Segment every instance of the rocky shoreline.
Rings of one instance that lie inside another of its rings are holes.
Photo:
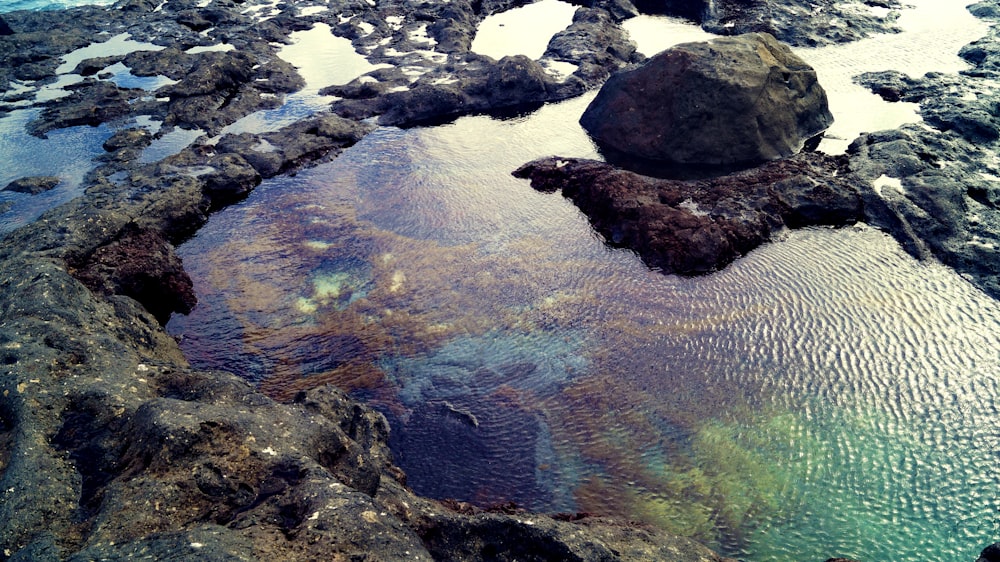
[[[617,23],[647,7],[622,0],[584,2],[570,28],[556,36],[540,61],[514,56],[497,61],[468,51],[478,21],[518,1],[333,3],[169,0],[124,0],[113,7],[4,14],[0,23],[0,115],[28,107],[42,110],[29,129],[36,136],[73,125],[96,125],[142,115],[164,122],[160,132],[132,128],[111,136],[97,166],[86,176],[82,195],[4,237],[0,245],[0,503],[0,560],[73,560],[190,557],[211,560],[301,559],[402,560],[725,560],[699,545],[652,529],[584,514],[542,516],[504,505],[491,510],[421,498],[409,491],[386,446],[389,428],[381,415],[328,386],[299,394],[291,404],[274,402],[231,373],[193,371],[161,325],[173,313],[191,309],[196,297],[173,247],[192,235],[213,211],[238,201],[264,179],[335,157],[380,124],[410,126],[452,119],[458,115],[509,110],[578,95],[601,84],[612,72],[643,60]],[[929,77],[912,83],[892,74],[866,78],[882,94],[927,101],[922,108],[935,131],[914,127],[859,138],[846,160],[808,154],[723,181],[653,183],[640,175],[629,179],[599,163],[550,161],[533,164],[534,177],[550,190],[583,177],[600,176],[673,194],[657,203],[717,243],[717,255],[675,255],[677,244],[638,250],[652,265],[688,274],[718,269],[783,227],[867,220],[894,233],[915,255],[936,255],[998,296],[996,253],[983,250],[996,236],[996,189],[982,173],[995,170],[988,152],[999,136],[985,81],[995,75],[997,53],[994,32],[964,52],[977,69],[962,76]],[[274,107],[305,82],[276,52],[290,34],[322,22],[374,62],[394,66],[323,92],[340,98],[326,111],[274,131],[221,136],[213,144],[203,140],[160,162],[141,163],[142,148],[175,127],[198,128],[210,137],[253,111]],[[845,16],[839,2],[803,21],[798,3],[734,2],[669,2],[676,13],[700,16],[705,26],[730,31],[767,30],[796,45],[843,41],[892,29],[891,18],[876,20],[860,9],[847,28],[830,23]],[[164,48],[80,61],[70,73],[82,76],[64,98],[37,101],[38,91],[57,80],[62,56],[94,40],[124,33]],[[173,82],[151,93],[118,86],[101,76],[119,62],[135,76],[165,76]],[[592,219],[610,241],[629,245],[636,236],[616,238],[617,217]],[[750,204],[731,195],[735,185],[764,190],[770,198]],[[52,183],[51,178],[28,178],[11,188],[30,193]],[[975,13],[995,22],[996,3],[981,3]],[[584,209],[606,192],[573,199]],[[570,75],[551,71],[555,63],[574,65]],[[883,177],[896,178],[903,189],[888,190]],[[720,187],[717,194],[698,191],[709,183]],[[929,186],[952,195],[928,197]],[[430,45],[443,57],[421,54]],[[234,50],[197,50],[224,44]]]

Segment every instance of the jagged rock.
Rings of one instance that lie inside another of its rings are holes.
[[[103,143],[103,147],[107,152],[112,152],[126,148],[142,148],[148,146],[152,141],[152,135],[147,129],[141,128],[136,128],[122,130],[116,133]]]
[[[560,190],[582,210],[608,243],[636,251],[646,264],[667,273],[700,274],[720,269],[769,239],[774,232],[784,227],[851,224],[863,218],[861,198],[851,178],[845,177],[845,162],[813,153],[805,153],[792,158],[768,163],[760,167],[721,177],[687,181],[651,178],[596,161],[553,157],[529,163],[514,172],[517,177],[530,178],[534,188],[548,192]]]
[[[640,68],[619,73],[608,80],[581,118],[580,123],[602,147],[629,157],[687,165],[749,165],[788,156],[801,150],[807,141],[823,132],[832,122],[825,92],[818,83],[815,71],[788,48],[767,34],[756,33],[704,42],[683,44],[656,55]]]
[[[2,190],[7,191],[36,195],[55,188],[61,181],[60,177],[48,176],[38,176],[18,179],[11,182]]]
[[[165,324],[173,312],[188,313],[197,302],[192,283],[173,247],[156,231],[131,227],[125,229],[119,238],[112,243],[99,247],[84,261],[75,267],[74,275],[95,292],[106,295],[119,294],[129,296],[145,306],[161,324]]]
[[[60,103],[46,107],[38,118],[28,124],[27,129],[30,134],[44,138],[46,133],[55,129],[83,125],[94,126],[125,115],[129,113],[132,101],[139,97],[139,92],[122,89],[112,82],[89,79],[87,81],[68,87],[73,93],[65,100]]]

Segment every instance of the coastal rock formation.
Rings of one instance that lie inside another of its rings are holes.
[[[749,165],[788,156],[799,151],[807,141],[823,132],[832,122],[825,92],[818,82],[815,71],[787,47],[768,34],[757,33],[705,42],[682,44],[656,55],[641,67],[611,76],[579,121],[601,147],[616,155],[687,165]]]
[[[399,121],[404,123],[574,95],[595,86],[611,72],[639,61],[618,23],[630,11],[627,0],[597,1],[551,44],[542,61],[489,61],[468,52],[475,26],[485,15],[516,5],[515,1],[365,4],[330,0],[327,10],[303,17],[299,2],[280,3],[179,0],[122,0],[112,9],[89,7],[50,12],[13,12],[0,21],[0,111],[43,110],[32,130],[41,135],[60,127],[114,123],[141,116],[164,121],[163,136],[172,125],[198,127],[210,134],[304,86],[302,78],[274,53],[291,33],[323,22],[378,62],[393,64],[345,87],[335,115],[322,113],[269,132],[225,135],[215,145],[201,142],[156,163],[141,163],[138,154],[154,134],[133,132],[113,136],[78,197],[0,240],[0,558],[12,560],[171,559],[369,559],[508,560],[529,558],[568,560],[724,560],[693,542],[641,527],[575,514],[552,518],[507,508],[485,511],[468,505],[430,501],[410,493],[385,449],[387,425],[380,415],[331,388],[310,389],[286,405],[265,397],[235,374],[193,371],[160,325],[170,313],[192,307],[194,294],[172,247],[198,230],[210,213],[246,195],[260,180],[336,156],[372,129],[359,119],[391,112],[393,93],[457,80],[455,102]],[[671,197],[634,200],[666,206],[694,227],[679,238],[704,236],[735,256],[746,249],[749,240],[778,226],[854,220],[856,202],[845,185],[817,182],[809,169],[840,174],[842,165],[804,154],[771,169],[775,176],[740,176],[735,183],[771,198],[763,204],[730,198],[725,190],[678,200],[688,188],[667,185]],[[159,92],[117,87],[104,79],[84,79],[64,98],[36,101],[34,95],[54,80],[64,54],[127,30],[135,41],[151,41],[165,49],[82,61],[75,71],[96,78],[120,61],[137,77],[167,76],[180,82]],[[810,34],[813,21],[838,15],[826,1],[818,11],[796,12],[805,2],[772,4],[772,27],[812,38],[844,38],[862,27],[851,25]],[[442,58],[420,56],[410,35],[424,27]],[[552,61],[578,65],[572,76],[558,76],[545,66]],[[875,155],[888,136],[859,145],[858,158]],[[758,25],[733,11],[723,30]],[[694,270],[721,267],[719,260],[697,253]],[[976,188],[972,199],[997,202],[992,190]],[[708,207],[724,218],[714,225],[699,214]],[[746,211],[753,224],[737,228],[734,216]],[[224,47],[235,51],[189,53],[189,49]],[[872,156],[872,175],[890,159]],[[265,22],[251,15],[271,9]],[[524,84],[533,97],[516,96]]]
[[[698,562],[727,560],[692,542],[649,529],[586,516],[558,519],[507,508],[497,512],[422,499],[408,490],[386,447],[389,429],[382,416],[330,387],[314,388],[285,405],[269,399],[234,374],[191,371],[174,341],[136,300],[119,292],[91,291],[71,275],[65,264],[76,256],[96,256],[86,260],[98,283],[122,282],[121,275],[105,277],[106,267],[125,252],[114,249],[126,239],[163,236],[159,229],[135,230],[131,219],[150,225],[170,225],[184,209],[104,198],[97,194],[82,199],[6,239],[0,253],[0,352],[4,374],[0,382],[0,552],[9,560],[158,559],[258,560],[262,559],[513,560],[529,556],[552,560],[673,560]],[[156,191],[156,196],[175,202],[191,196],[189,182],[175,182]]]
[[[652,178],[592,160],[549,158],[529,163],[514,172],[515,176],[531,179],[533,188],[548,192],[560,190],[586,214],[594,227],[610,244],[635,250],[646,264],[665,273],[700,274],[718,270],[771,238],[772,234],[784,227],[850,224],[862,219],[861,198],[854,185],[842,177],[846,162],[816,154],[807,153],[749,170],[715,178],[687,181]]]
[[[896,72],[871,73],[859,77],[859,81],[887,100],[917,102],[926,124],[932,127],[909,125],[896,130],[863,135],[849,147],[852,172],[865,179],[866,187],[863,191],[868,222],[889,232],[915,257],[933,256],[963,274],[989,294],[1000,298],[1000,190],[996,179],[1000,174],[995,154],[1000,142],[1000,118],[996,109],[1000,100],[993,86],[1000,73],[995,61],[1000,60],[1000,52],[995,33],[963,50],[965,58],[976,65],[958,75],[930,74],[915,79]],[[992,13],[980,6],[978,11]]]
[[[54,188],[61,182],[60,178],[53,176],[33,176],[35,177],[20,178],[11,182],[2,189],[6,191],[36,195],[50,190]]]

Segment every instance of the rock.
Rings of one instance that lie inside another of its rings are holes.
[[[1000,562],[1000,543],[994,543],[984,549],[977,560],[977,562]]]
[[[1,16],[0,18],[0,36],[4,36],[13,35],[14,33],[13,29],[10,26]]]
[[[152,134],[146,129],[141,128],[137,129],[126,129],[113,134],[108,140],[103,143],[103,148],[109,152],[113,152],[127,148],[140,149],[150,145],[152,141]]]
[[[886,97],[920,103],[920,112],[931,129],[921,126],[905,126],[895,131],[864,134],[849,147],[852,170],[865,180],[862,194],[865,199],[866,221],[891,233],[909,253],[919,258],[933,256],[960,272],[989,294],[1000,296],[1000,255],[994,248],[1000,237],[1000,192],[994,179],[1000,172],[993,155],[1000,138],[1000,122],[996,110],[1000,100],[993,87],[997,74],[992,57],[984,57],[978,66],[961,75],[928,74],[921,78],[912,78],[892,72],[866,74],[858,81]],[[981,41],[977,43],[988,52],[996,51],[995,38],[992,47]]]
[[[93,126],[127,115],[131,110],[131,103],[138,98],[141,91],[136,91],[121,89],[112,82],[95,80],[91,78],[84,82],[68,87],[73,93],[60,103],[47,106],[38,118],[27,125],[28,133],[44,138],[47,132],[55,129],[82,125]]]
[[[620,73],[609,79],[582,116],[580,123],[601,146],[630,157],[687,165],[750,165],[791,155],[801,150],[807,141],[820,134],[832,123],[825,92],[818,83],[815,70],[768,34],[756,33],[704,42],[683,44],[658,54],[640,68]]]
[[[161,324],[165,324],[173,312],[189,313],[197,302],[193,285],[173,247],[158,232],[130,227],[125,229],[117,240],[98,248],[81,263],[71,264],[74,276],[98,294],[110,295],[119,294],[131,297],[143,305]]]
[[[61,181],[60,177],[48,176],[37,176],[17,179],[9,183],[2,191],[8,191],[36,195],[50,190],[56,187]]]
[[[578,65],[574,75],[582,80],[588,87],[600,85],[615,71],[628,65],[642,62],[645,58],[636,51],[636,45],[615,21],[611,13],[601,9],[591,9],[581,8],[574,14],[573,21],[569,27],[553,36],[547,47],[544,58]]]
[[[534,189],[548,192],[560,190],[586,214],[594,227],[610,245],[634,249],[648,266],[666,273],[693,275],[716,271],[770,239],[773,233],[785,227],[795,228],[814,225],[841,226],[859,221],[863,217],[862,202],[853,178],[847,177],[845,162],[813,153],[804,153],[792,158],[768,163],[760,167],[720,177],[687,181],[651,178],[595,161],[552,157],[529,163],[514,172],[517,177],[530,178]]]
[[[722,35],[736,35],[752,32],[768,32],[781,41],[792,45],[810,47],[854,41],[881,34],[894,33],[900,30],[896,23],[902,4],[898,0],[845,2],[837,0],[783,0],[779,2],[771,0],[713,0],[698,19],[705,30]],[[868,6],[875,6],[892,9],[885,17],[875,13]]]

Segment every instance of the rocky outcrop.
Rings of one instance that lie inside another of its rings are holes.
[[[702,21],[703,28],[714,33],[725,35],[735,35],[751,32],[769,32],[787,44],[811,47],[834,43],[846,43],[875,35],[900,31],[896,22],[903,4],[895,0],[858,0],[854,1],[826,0],[718,0],[711,2]],[[871,8],[889,10],[884,16]],[[803,20],[808,20],[807,25],[802,25]]]
[[[1000,46],[994,32],[963,50],[964,57],[977,65],[959,74],[930,74],[916,79],[896,72],[873,73],[859,77],[859,81],[886,99],[919,103],[924,122],[934,128],[912,125],[893,131],[865,134],[849,147],[852,171],[866,180],[865,200],[869,222],[888,231],[912,254],[919,257],[933,256],[966,276],[989,294],[1000,298],[1000,188],[996,179],[1000,174],[994,155],[1000,141],[1000,118],[996,109],[1000,101],[993,86],[1000,73],[994,62],[1000,59]],[[977,11],[991,13],[981,5]]]
[[[278,559],[481,560],[637,560],[726,561],[691,541],[641,527],[585,516],[558,519],[507,508],[494,512],[422,499],[408,490],[386,447],[389,429],[383,417],[331,387],[314,388],[285,405],[271,400],[234,374],[191,371],[175,343],[129,290],[137,276],[173,264],[166,240],[204,217],[189,211],[207,206],[204,175],[186,175],[180,165],[197,161],[190,153],[172,161],[175,173],[133,177],[127,197],[108,183],[5,238],[0,248],[0,514],[0,551],[8,560],[179,559],[234,560]]]
[[[825,92],[819,84],[814,70],[791,51],[768,34],[748,34],[738,37],[683,44],[658,54],[641,67],[614,75],[603,87],[581,118],[580,123],[609,155],[688,165],[750,165],[791,155],[799,151],[807,141],[823,132],[832,122]]]
[[[720,177],[690,181],[658,179],[623,170],[598,161],[557,158],[544,159],[527,164],[514,172],[517,177],[529,178],[534,188],[547,192],[560,191],[577,205],[608,243],[636,251],[646,264],[665,273],[700,274],[718,270],[771,238],[774,233],[786,227],[851,224],[863,218],[861,197],[851,181],[843,177],[846,162],[816,154],[802,154],[793,158],[770,163],[757,168]]]
[[[60,177],[50,176],[33,176],[35,177],[20,178],[11,182],[4,187],[2,191],[7,191],[36,195],[50,190],[56,187],[61,181]]]

